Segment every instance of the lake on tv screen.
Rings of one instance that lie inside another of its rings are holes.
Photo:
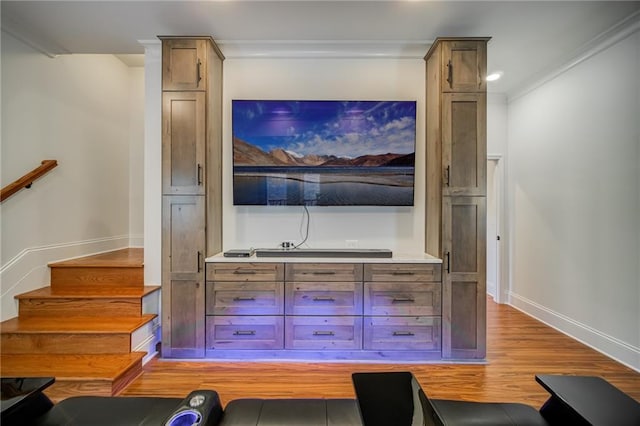
[[[235,167],[233,180],[234,205],[306,205],[329,206],[369,205],[390,206],[413,206],[414,167],[384,167],[365,170],[361,167],[326,168],[305,168],[304,172],[296,168],[289,169],[280,166],[276,171],[266,167]]]

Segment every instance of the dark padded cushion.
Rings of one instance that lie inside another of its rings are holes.
[[[538,411],[532,407],[524,404],[514,403],[487,403],[445,400],[429,399],[430,405],[426,410],[431,412],[424,416],[431,420],[433,425],[439,426],[462,425],[488,425],[497,426],[516,425],[547,426],[548,424]]]
[[[34,424],[38,426],[57,426],[61,425],[72,426],[112,426],[116,424],[122,426],[162,425],[177,407],[183,402],[183,398],[137,397],[99,397],[83,396],[69,398],[62,401],[41,417]]]
[[[316,426],[361,426],[362,424],[355,400],[345,399],[238,399],[229,402],[225,408],[223,419],[219,426],[245,426],[249,425],[262,426],[303,425]]]

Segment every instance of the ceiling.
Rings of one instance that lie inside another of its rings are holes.
[[[242,0],[208,1],[1,1],[2,29],[49,55],[72,53],[140,54],[144,51],[140,41],[157,40],[156,35],[212,35],[227,58],[256,56],[289,57],[422,57],[437,36],[490,36],[488,69],[504,71],[503,79],[490,84],[490,91],[512,93],[591,48],[611,33],[630,26],[636,28],[640,19],[640,1],[423,1],[419,0],[391,1],[320,1],[316,0],[260,1]]]

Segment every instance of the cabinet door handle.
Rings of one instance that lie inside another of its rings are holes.
[[[234,296],[233,301],[254,301],[256,300],[255,297],[244,297],[240,296],[239,297],[235,297]]]
[[[448,71],[446,80],[449,84],[450,88],[453,88],[453,66],[451,60],[449,60],[447,64]]]
[[[199,250],[197,253],[197,272],[200,273],[201,271],[201,260],[202,254]]]
[[[312,274],[315,275],[334,275],[337,273],[333,271],[313,271]]]
[[[201,186],[202,184],[202,166],[199,162],[197,165],[197,182],[198,186]]]
[[[447,165],[446,169],[445,167],[445,184],[448,188],[450,185],[450,165]]]
[[[446,272],[449,273],[450,273],[450,252],[446,252],[445,257],[446,255]]]
[[[201,80],[201,63],[200,59],[198,59],[197,66],[197,85],[198,87]]]
[[[414,272],[408,271],[396,271],[392,272],[392,275],[397,276],[410,276],[414,275]]]
[[[252,275],[256,274],[256,271],[252,270],[236,270],[232,273],[234,274],[241,275]]]
[[[313,334],[315,336],[333,336],[336,334],[332,331],[314,331]]]
[[[392,299],[392,303],[407,303],[405,302],[411,303],[415,302],[415,299],[410,297],[395,297]]]
[[[317,296],[313,298],[313,301],[326,302],[333,302],[336,300],[332,297],[328,296]]]
[[[254,330],[238,330],[233,333],[234,336],[252,336],[256,335],[256,331]]]
[[[413,332],[409,331],[394,331],[393,334],[393,336],[415,336],[415,334]]]

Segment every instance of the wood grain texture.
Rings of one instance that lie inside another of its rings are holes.
[[[41,353],[46,353],[50,354],[61,353],[74,354],[78,353],[89,354],[122,353],[129,353],[131,349],[130,333],[111,333],[107,334],[95,333],[78,333],[68,332],[58,333],[52,332],[50,333],[32,333],[28,334],[16,333],[1,333],[2,354]]]
[[[62,261],[49,263],[48,266],[52,268],[64,268],[87,267],[111,267],[115,268],[122,267],[143,267],[143,248],[125,248],[108,252]]]
[[[499,305],[488,301],[488,350],[486,363],[465,364],[443,363],[402,364],[370,363],[251,362],[196,362],[155,359],[145,365],[143,374],[121,393],[127,396],[160,396],[183,397],[195,389],[212,389],[217,390],[224,404],[233,399],[250,397],[273,398],[354,398],[351,376],[352,372],[385,371],[412,371],[429,397],[482,401],[521,402],[539,408],[548,397],[548,393],[534,381],[534,374],[564,374],[601,376],[640,402],[640,374],[506,305]]]
[[[3,376],[26,377],[35,377],[52,376],[56,378],[54,385],[46,390],[46,393],[55,403],[68,397],[81,395],[110,396],[118,394],[125,386],[142,372],[142,360],[145,355],[142,351],[124,354],[104,354],[100,355],[76,354],[25,354],[3,355],[0,359],[0,364]]]
[[[43,294],[41,295],[32,295],[29,297],[20,296],[19,301],[19,312],[21,317],[36,316],[58,316],[63,317],[71,315],[78,316],[118,316],[129,317],[140,316],[142,313],[142,296],[114,295],[102,295],[98,297],[94,295],[77,295],[59,296],[51,297],[51,295]],[[44,294],[50,287],[41,290]]]

